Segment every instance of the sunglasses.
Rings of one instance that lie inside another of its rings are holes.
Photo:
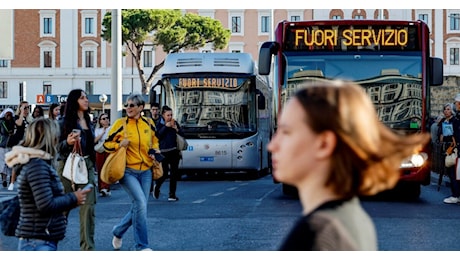
[[[125,109],[126,108],[128,107],[132,108],[136,106],[139,106],[137,105],[132,103],[130,104],[124,104]]]
[[[101,120],[107,120],[109,118],[107,117],[103,117],[105,118],[101,118]]]

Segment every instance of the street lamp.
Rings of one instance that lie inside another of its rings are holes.
[[[103,94],[102,93],[99,97],[99,101],[102,102],[102,113],[104,113],[105,102],[107,101],[107,95]]]

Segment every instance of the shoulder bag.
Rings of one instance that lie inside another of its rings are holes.
[[[178,134],[176,134],[177,148],[179,150],[184,151],[182,150],[187,150],[188,148],[188,143],[184,137]]]
[[[450,146],[446,149],[445,166],[446,167],[451,167],[455,165],[458,156],[457,153],[456,142],[454,138],[453,141]]]
[[[153,160],[153,164],[151,168],[152,172],[152,176],[153,180],[156,180],[162,177],[163,175],[163,170],[162,165],[160,160],[164,160],[164,156],[160,154],[159,155],[155,153],[155,159]],[[152,130],[152,126],[149,120],[150,130],[150,143],[149,148],[152,149],[153,143],[152,136],[153,134],[151,128]],[[158,161],[157,159],[158,157]]]
[[[109,154],[105,161],[101,170],[100,177],[102,181],[108,184],[113,184],[123,178],[126,166],[126,147],[120,147],[117,151]],[[127,138],[126,127],[126,119],[124,116],[123,120],[123,124],[124,138]]]
[[[71,181],[73,190],[75,190],[75,184],[88,184],[88,172],[84,156],[82,154],[81,144],[79,138],[75,143],[72,151],[67,158],[64,168],[63,173],[63,177]]]

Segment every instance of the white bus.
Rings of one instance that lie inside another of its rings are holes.
[[[187,150],[182,152],[183,158],[180,163],[179,167],[182,173],[188,175],[194,175],[200,173],[218,173],[241,172],[255,177],[267,172],[271,166],[270,157],[266,147],[271,137],[273,129],[272,118],[272,92],[267,76],[258,76],[252,56],[247,53],[174,53],[167,56],[158,81],[150,92],[154,99],[150,98],[151,102],[158,96],[160,106],[167,105],[173,109],[173,117],[178,121],[184,132],[189,145]]]

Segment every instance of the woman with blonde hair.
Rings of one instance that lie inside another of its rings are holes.
[[[17,181],[18,185],[18,196],[21,209],[18,225],[14,234],[19,238],[18,250],[23,251],[53,251],[57,250],[58,242],[64,239],[67,225],[67,221],[64,212],[68,211],[76,207],[85,203],[86,195],[90,190],[79,190],[65,194],[63,186],[55,169],[59,131],[58,125],[50,119],[39,117],[34,120],[26,130],[24,141],[21,145],[14,146],[12,150],[6,154],[6,161],[9,167],[15,167],[15,171],[18,175]]]
[[[405,136],[399,135],[379,121],[374,105],[361,87],[353,83],[338,81],[310,84],[298,91],[286,104],[279,119],[277,131],[267,147],[272,154],[273,174],[278,181],[296,186],[303,209],[302,215],[281,246],[280,250],[377,250],[377,239],[374,224],[360,204],[359,195],[373,195],[387,189],[393,188],[399,179],[401,162],[414,153],[419,152],[430,139],[430,134],[418,134]]]

